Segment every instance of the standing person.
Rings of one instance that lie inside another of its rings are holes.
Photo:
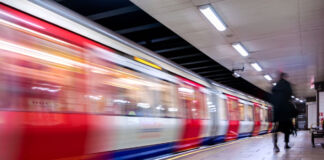
[[[289,99],[290,101],[292,95],[292,91],[290,83],[286,80],[289,76],[285,73],[280,73],[279,80],[276,85],[272,89],[271,103],[272,103],[274,108],[273,111],[273,115],[274,129],[273,138],[274,150],[275,152],[279,152],[280,150],[277,144],[278,134],[278,132],[283,132],[285,136],[284,140],[285,142],[285,148],[288,149],[291,147],[288,145],[289,141],[289,136],[292,130],[293,125],[292,122],[292,118],[289,107]]]

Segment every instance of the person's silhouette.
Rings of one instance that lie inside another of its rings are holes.
[[[289,100],[291,99],[292,93],[291,84],[285,79],[289,76],[285,73],[280,73],[279,80],[275,86],[272,89],[271,103],[273,104],[273,114],[274,130],[273,139],[274,149],[275,153],[280,151],[278,146],[277,143],[278,136],[278,132],[283,132],[285,135],[285,148],[288,149],[291,147],[288,145],[289,141],[289,136],[291,132],[293,127],[292,120],[292,116],[290,112],[289,105]]]

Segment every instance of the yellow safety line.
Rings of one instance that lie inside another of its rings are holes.
[[[250,137],[250,138],[242,139],[243,140],[238,140],[231,142],[219,145],[216,146],[203,149],[194,151],[192,152],[187,153],[176,156],[175,157],[167,158],[167,160],[173,160],[183,157],[193,154],[201,152],[206,151],[217,148],[221,147],[226,146],[240,142],[246,141],[251,139],[252,138],[253,138],[255,137]],[[259,137],[258,135],[257,137]]]

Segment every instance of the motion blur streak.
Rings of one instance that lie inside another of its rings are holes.
[[[44,27],[37,25],[33,23],[29,22],[25,20],[15,16],[2,11],[0,11],[0,14],[14,19],[28,24],[35,27],[42,29],[44,29]]]
[[[81,65],[81,63],[78,63],[65,58],[60,57],[48,54],[47,53],[32,49],[28,48],[18,45],[0,40],[0,49],[21,54],[27,56],[31,56],[31,57],[40,59],[55,63],[58,63],[62,65],[72,66],[75,65]]]
[[[154,58],[129,54],[135,50],[130,50],[128,46],[115,46],[116,50],[81,36],[84,32],[74,33],[49,23],[31,16],[0,3],[0,160],[35,160],[118,159],[142,159],[169,153],[188,150],[207,144],[213,144],[268,132],[271,128],[269,116],[271,106],[264,102],[226,88],[189,74],[173,66],[167,66],[158,59],[154,59],[154,63],[148,60]],[[21,4],[33,2],[20,0]],[[69,20],[63,23],[71,23]],[[117,40],[109,39],[109,42]]]
[[[61,43],[68,45],[73,45],[69,43],[68,43],[53,37],[37,32],[29,29],[22,26],[17,25],[13,23],[0,19],[0,23],[3,25],[5,25],[14,29],[19,30],[20,30],[27,33],[34,34],[34,36],[36,36],[40,38],[43,38],[55,41]]]

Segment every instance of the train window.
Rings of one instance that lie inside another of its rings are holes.
[[[253,121],[253,106],[249,105],[247,107],[247,113],[246,111],[247,115],[247,120],[249,121]]]
[[[83,56],[83,49],[67,42],[63,46],[61,41],[49,40],[48,37],[42,37],[42,35],[34,36],[35,33],[22,30],[13,25],[9,26],[0,25],[0,31],[1,35],[0,44],[1,48],[0,63],[0,98],[6,100],[0,102],[0,107],[19,110],[54,112],[84,112],[86,105],[84,98],[86,90],[85,71]]]
[[[210,112],[216,112],[216,107],[212,100],[213,96],[212,94],[208,94],[206,95],[207,107],[208,111],[206,111],[207,117],[208,118],[210,118]]]
[[[256,121],[260,121],[260,107],[256,106],[254,106],[254,120]]]
[[[132,116],[143,116],[166,117],[180,117],[181,115],[177,103],[177,98],[176,87],[174,84],[138,73],[109,63],[104,60],[97,58],[94,55],[91,60],[96,67],[108,69],[107,73],[103,74],[97,71],[95,72],[91,71],[89,77],[92,90],[93,90],[91,96],[100,95],[100,99],[91,99],[90,108],[96,112],[118,114]]]
[[[266,109],[265,108],[263,113],[264,115],[264,121],[266,121],[267,123],[268,119],[268,110]]]
[[[240,116],[240,120],[243,121],[245,120],[245,113],[244,104],[240,103],[238,103],[239,110]]]
[[[234,100],[230,98],[228,100],[229,116],[230,120],[240,120],[240,118],[238,104],[237,100]]]
[[[262,108],[260,111],[261,121],[266,121],[266,114],[267,114],[266,110]]]
[[[206,96],[203,92],[197,91],[197,99],[199,103],[200,107],[199,105],[200,111],[200,118],[205,119],[209,118],[208,117],[207,110]]]
[[[158,107],[164,107],[160,109],[165,112],[165,115],[163,116],[170,117],[177,117],[182,118],[183,116],[183,112],[181,107],[179,107],[178,98],[177,87],[175,84],[167,83],[165,81],[165,88],[163,92],[162,93],[161,100],[161,104],[157,105],[156,109],[160,108]]]
[[[218,111],[220,120],[227,120],[227,100],[220,97],[219,98],[219,103],[218,107],[219,105],[218,109],[219,109]]]
[[[264,109],[262,107],[260,110],[260,120],[263,121],[264,121],[265,117],[264,116]]]
[[[185,114],[187,118],[193,119],[197,119],[204,118],[205,116],[205,110],[204,110],[202,105],[203,105],[207,102],[204,102],[204,95],[196,88],[189,86],[190,85],[181,84],[178,89],[182,107],[186,112]]]

